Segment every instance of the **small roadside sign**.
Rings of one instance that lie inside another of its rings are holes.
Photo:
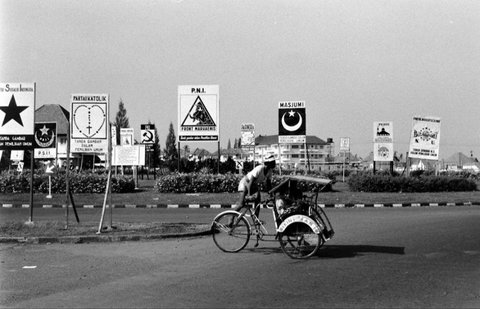
[[[155,126],[152,124],[142,124],[141,127],[141,143],[144,144],[154,144],[156,136],[155,135]]]
[[[254,147],[255,145],[255,127],[253,123],[243,123],[241,126],[241,147]]]
[[[132,128],[121,128],[120,131],[120,136],[121,146],[132,146],[134,143],[134,129]]]
[[[35,158],[45,159],[46,158],[56,158],[57,154],[56,141],[57,136],[56,129],[56,125],[55,121],[50,123],[35,123],[34,139],[35,151]]]
[[[54,164],[50,163],[49,163],[45,165],[45,173],[48,174],[53,174],[55,171],[56,166]]]
[[[341,139],[340,137],[340,151],[343,152],[349,152],[350,150],[350,138],[346,137],[342,137]]]

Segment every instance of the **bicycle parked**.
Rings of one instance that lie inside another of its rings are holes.
[[[240,211],[228,210],[218,214],[214,219],[211,226],[214,243],[224,252],[238,252],[245,248],[252,236],[256,237],[255,247],[257,247],[260,241],[279,241],[282,251],[290,257],[296,259],[304,259],[313,256],[324,243],[332,238],[334,234],[333,228],[325,212],[317,203],[318,193],[331,183],[331,180],[304,176],[289,176],[268,192],[270,197],[256,204],[254,196],[246,200],[246,205]],[[254,214],[260,207],[265,207],[271,209],[275,226],[275,233],[269,233],[263,222]],[[314,192],[302,192],[298,187],[298,181],[314,183],[316,186]]]

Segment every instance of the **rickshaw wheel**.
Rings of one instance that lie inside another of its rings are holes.
[[[279,239],[281,247],[284,253],[290,257],[294,259],[305,259],[310,257],[314,255],[317,251],[323,244],[323,239],[321,234],[317,234],[313,231],[309,225],[303,222],[295,222],[289,226],[284,232],[279,234]]]
[[[250,238],[250,227],[246,219],[243,216],[235,227],[229,227],[229,223],[236,220],[239,214],[236,213],[226,213],[221,215],[213,222],[212,229],[212,234],[214,242],[218,248],[225,252],[229,252],[233,253],[238,252],[244,248],[247,244]]]

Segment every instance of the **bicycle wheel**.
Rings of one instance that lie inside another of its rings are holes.
[[[303,222],[296,222],[287,227],[287,228],[284,232],[279,234],[279,239],[281,247],[284,253],[290,257],[294,259],[303,259],[308,258],[314,255],[323,243],[323,239],[320,234],[315,234],[309,225]]]
[[[243,216],[238,223],[232,228],[228,227],[229,223],[232,222],[232,217],[235,222],[239,215],[239,213],[229,212],[221,215],[216,218],[212,225],[212,231],[213,239],[218,248],[225,252],[237,252],[243,249],[247,244],[250,238],[250,228],[248,222]]]

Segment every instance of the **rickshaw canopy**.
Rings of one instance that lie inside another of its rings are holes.
[[[291,175],[289,176],[284,176],[282,181],[268,192],[269,194],[276,193],[287,188],[291,188],[293,181],[293,186],[296,186],[296,182],[308,182],[320,185],[325,186],[333,182],[332,181],[331,179],[313,177],[309,176],[295,175]]]

